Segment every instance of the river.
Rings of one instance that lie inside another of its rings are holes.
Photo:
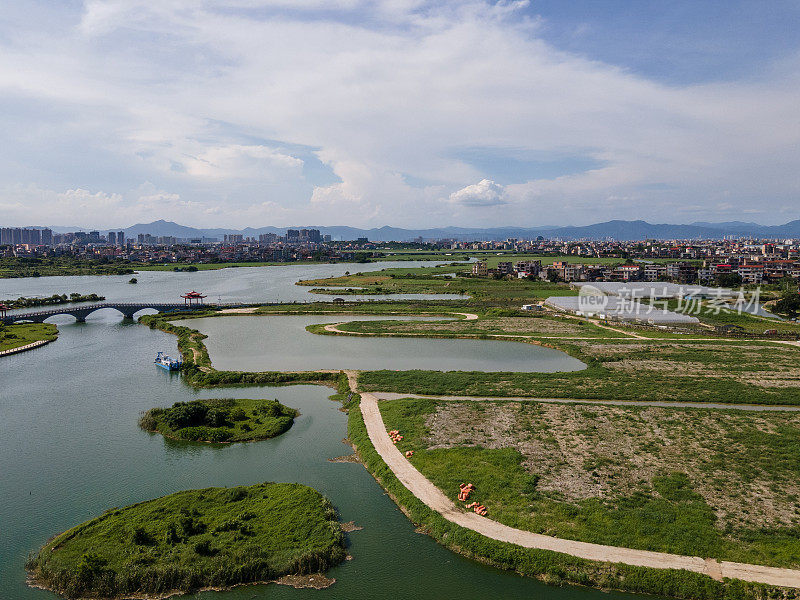
[[[368,599],[392,596],[436,600],[444,598],[483,599],[540,598],[550,600],[616,599],[633,597],[579,588],[555,588],[467,560],[437,545],[430,537],[419,534],[361,465],[332,463],[326,459],[352,452],[341,440],[346,434],[346,415],[326,397],[333,391],[321,386],[195,390],[185,385],[178,374],[165,372],[151,364],[157,350],[175,351],[175,337],[121,319],[115,313],[98,313],[86,324],[76,324],[66,317],[60,324],[60,339],[46,347],[0,360],[0,545],[0,597],[4,600],[38,600],[55,597],[49,592],[26,587],[23,562],[50,537],[115,506],[122,506],[185,489],[213,486],[245,485],[263,481],[293,481],[313,486],[332,500],[344,521],[352,520],[365,529],[349,534],[351,559],[328,573],[338,581],[327,590],[297,590],[276,585],[243,587],[226,592],[197,594],[197,598],[223,600],[253,598]],[[204,397],[272,397],[302,412],[292,429],[274,440],[222,447],[176,442],[140,430],[136,425],[139,414],[148,408]],[[101,289],[88,287],[85,291],[105,292]],[[161,290],[162,298],[174,290]]]
[[[294,285],[300,279],[313,279],[394,268],[431,267],[441,263],[425,261],[392,261],[390,262],[366,263],[306,264],[288,263],[284,265],[261,267],[242,267],[192,272],[152,271],[141,271],[135,274],[138,284],[128,283],[132,276],[59,276],[31,278],[0,279],[0,300],[22,297],[46,297],[54,294],[93,293],[106,297],[107,301],[148,302],[182,302],[180,295],[193,289],[208,296],[207,302],[235,303],[266,302],[298,302],[331,301],[331,296],[309,293],[310,287]],[[464,297],[457,294],[391,294],[387,295],[348,295],[347,300],[415,299],[447,299]]]

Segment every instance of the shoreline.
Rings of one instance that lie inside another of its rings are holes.
[[[236,584],[229,586],[211,586],[188,590],[171,590],[162,594],[127,594],[110,597],[103,597],[102,600],[163,600],[174,597],[211,591],[228,591],[240,587],[272,584],[289,586],[298,589],[312,588],[318,590],[325,589],[331,586],[336,582],[336,578],[329,578],[321,572],[307,575],[284,575],[274,580],[258,581]],[[28,572],[26,579],[26,585],[31,588],[45,590],[62,597],[57,591],[38,581]],[[86,596],[73,599],[74,600],[99,600],[99,597]]]
[[[6,350],[0,352],[0,357],[7,356],[35,349],[55,341],[55,339],[51,339],[47,340],[38,340],[29,344]]]

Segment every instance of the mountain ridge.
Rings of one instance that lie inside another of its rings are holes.
[[[156,236],[169,236],[183,238],[196,238],[201,237],[223,239],[224,234],[241,234],[248,238],[269,233],[284,235],[287,229],[319,229],[323,235],[331,235],[334,240],[351,240],[362,237],[379,242],[394,241],[405,242],[421,237],[425,240],[454,239],[461,241],[495,241],[510,238],[534,239],[538,236],[548,239],[577,240],[593,240],[612,239],[622,241],[653,239],[668,240],[719,239],[725,236],[767,238],[791,238],[800,237],[800,218],[781,225],[770,226],[737,221],[720,223],[700,222],[689,224],[653,224],[643,220],[612,220],[585,226],[521,227],[508,226],[504,227],[471,228],[450,226],[437,228],[409,229],[386,226],[368,229],[345,226],[317,226],[311,225],[284,227],[265,226],[240,229],[230,228],[196,228],[161,219],[150,223],[138,223],[125,228],[119,228],[128,238],[147,233]],[[87,230],[82,228],[52,227],[57,232]]]

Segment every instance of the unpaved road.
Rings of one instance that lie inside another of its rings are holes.
[[[372,394],[379,400],[392,400],[408,398],[434,399],[448,401],[481,402],[502,401],[556,403],[569,404],[594,404],[616,406],[635,406],[673,408],[726,409],[753,411],[767,411],[800,412],[800,406],[784,405],[766,405],[735,403],[716,403],[700,402],[629,400],[595,399],[552,398],[527,397],[467,396],[425,395],[394,392],[373,392]]]
[[[380,456],[404,486],[429,507],[442,515],[445,519],[493,539],[530,548],[549,550],[591,560],[663,569],[682,569],[704,574],[719,580],[726,577],[774,585],[800,588],[800,570],[787,569],[746,564],[609,546],[556,538],[513,528],[471,512],[465,512],[425,477],[406,459],[392,442],[386,430],[375,395],[361,392],[361,410],[369,437]],[[356,391],[357,373],[350,370],[347,374],[352,389]]]

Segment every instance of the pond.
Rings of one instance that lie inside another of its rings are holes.
[[[214,367],[220,370],[278,371],[337,369],[377,370],[382,369],[404,370],[419,369],[434,370],[542,372],[573,371],[584,369],[586,364],[558,350],[525,343],[491,340],[348,336],[311,334],[305,329],[307,325],[355,321],[397,319],[398,317],[378,317],[343,315],[314,315],[280,316],[215,317],[179,322],[209,335],[205,342]],[[420,317],[399,317],[406,320],[419,320]]]

